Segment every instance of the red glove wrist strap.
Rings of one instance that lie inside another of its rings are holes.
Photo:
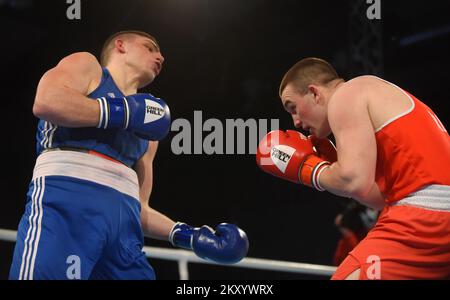
[[[299,175],[299,181],[303,184],[314,188],[320,191],[325,191],[320,185],[318,181],[319,176],[323,169],[329,166],[331,164],[327,161],[325,161],[315,155],[310,155],[305,159],[300,168]]]

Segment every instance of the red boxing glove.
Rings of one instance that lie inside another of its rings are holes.
[[[258,147],[256,157],[258,166],[264,171],[275,176],[288,180],[295,183],[301,183],[322,191],[325,190],[318,184],[318,178],[320,174],[330,163],[317,156],[317,152],[313,148],[314,146],[311,140],[299,132],[292,130],[282,131],[276,130],[270,132],[263,138]]]
[[[311,135],[307,138],[311,140],[311,141],[316,151],[318,156],[322,159],[327,161],[331,163],[333,163],[337,161],[337,153],[335,145],[329,139],[316,137],[316,136]]]

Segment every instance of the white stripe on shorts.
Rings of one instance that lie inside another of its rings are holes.
[[[33,181],[34,189],[32,195],[32,199],[31,212],[29,218],[29,226],[26,237],[24,243],[24,247],[21,264],[19,276],[19,280],[29,279],[33,279],[34,266],[40,237],[43,212],[42,201],[43,196],[45,188],[45,178],[34,178]]]

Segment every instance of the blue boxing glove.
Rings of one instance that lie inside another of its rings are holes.
[[[172,229],[168,240],[175,246],[186,249],[193,250],[196,255],[204,259],[224,264],[230,264],[237,263],[247,255],[249,244],[248,239],[245,232],[233,224],[224,223],[220,224],[216,227],[215,231],[206,225],[199,228],[195,228],[184,223],[176,223]]]
[[[162,99],[157,98],[150,94],[139,93],[121,98],[113,98],[103,97],[97,99],[100,106],[100,116],[99,123],[97,127],[105,129],[114,128],[120,128],[132,131],[138,136],[147,140],[161,140],[166,136],[170,128],[170,112],[166,103]]]

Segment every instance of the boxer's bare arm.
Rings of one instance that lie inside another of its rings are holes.
[[[367,93],[364,84],[357,81],[352,81],[351,83],[347,83],[337,90],[330,101],[328,111],[328,115],[330,126],[336,139],[338,155],[338,161],[330,166],[328,169],[324,170],[320,178],[320,184],[327,190],[337,195],[353,198],[368,206],[379,209],[384,205],[384,199],[375,182],[376,157],[377,153],[376,142],[373,126],[369,115],[367,103],[369,95]]]
[[[386,204],[385,203],[385,199],[381,192],[380,191],[378,186],[375,181],[369,190],[369,191],[363,198],[359,198],[355,195],[353,198],[361,203],[376,210],[382,210]]]
[[[101,66],[93,55],[86,52],[78,52],[70,55],[62,59],[57,66],[49,70],[42,76],[37,89],[33,110],[35,116],[60,126],[71,127],[92,127],[97,126],[99,118],[99,107],[98,102],[85,97],[96,88],[100,81],[102,72]]]
[[[167,240],[170,232],[175,223],[175,222],[166,216],[150,207],[149,204],[149,200],[153,185],[153,161],[156,154],[158,142],[149,141],[149,147],[147,151],[136,163],[135,167],[138,177],[140,190],[141,214],[141,222],[144,235],[148,237],[163,240]]]

